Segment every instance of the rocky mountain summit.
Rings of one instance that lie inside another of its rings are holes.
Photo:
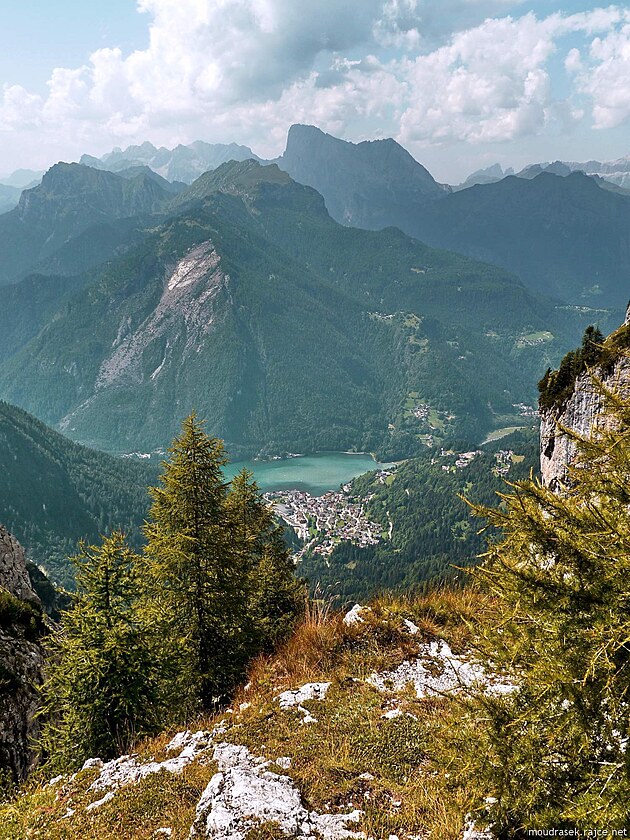
[[[574,462],[578,446],[570,433],[587,439],[595,429],[608,421],[605,411],[606,403],[606,391],[626,396],[630,393],[630,356],[627,351],[630,328],[630,307],[629,303],[624,323],[619,329],[606,339],[602,347],[602,360],[576,377],[571,394],[567,399],[541,412],[540,446],[541,450],[541,471],[543,484],[557,491],[568,480],[568,466]]]
[[[324,196],[328,212],[337,221],[346,225],[375,230],[396,225],[405,231],[417,207],[443,196],[451,189],[437,183],[425,167],[420,164],[401,146],[392,139],[369,141],[353,144],[326,134],[314,126],[294,125],[289,130],[286,149],[277,164],[297,181],[313,187]]]
[[[0,525],[0,767],[16,780],[25,778],[34,758],[29,742],[37,733],[39,725],[35,719],[38,703],[37,685],[41,684],[44,659],[41,640],[44,630],[40,601],[32,586],[26,567],[24,552],[20,545],[4,527]]]
[[[130,146],[125,149],[117,148],[99,158],[86,154],[81,157],[80,163],[97,169],[119,172],[131,166],[147,166],[170,181],[181,181],[189,184],[206,171],[215,169],[223,163],[232,160],[240,161],[250,159],[260,160],[249,147],[234,143],[224,144],[211,144],[201,141],[196,141],[189,145],[179,145],[172,149],[163,147],[157,148],[149,142]]]
[[[129,177],[76,164],[58,163],[49,169],[38,186],[23,191],[18,204],[14,209],[0,216],[0,285],[16,282],[30,272],[41,268],[44,273],[78,274],[109,257],[121,247],[140,216],[148,216],[160,209],[163,203],[172,197],[172,191],[163,187],[152,172],[141,170]]]

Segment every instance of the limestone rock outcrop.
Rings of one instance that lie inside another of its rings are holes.
[[[19,599],[39,605],[40,600],[33,588],[27,569],[24,551],[19,543],[4,527],[0,526],[0,589],[4,589]]]
[[[37,687],[42,683],[44,658],[41,638],[45,628],[39,599],[32,587],[26,568],[24,550],[5,528],[0,525],[0,773],[16,780],[24,779],[35,759],[31,741],[38,733],[39,724],[35,716],[38,708],[39,698]]]
[[[565,403],[555,408],[541,412],[540,445],[540,460],[542,480],[544,484],[554,490],[559,490],[567,482],[568,468],[575,460],[577,449],[576,442],[561,429],[569,429],[581,437],[588,438],[596,425],[606,424],[610,420],[604,416],[604,399],[596,381],[600,381],[606,389],[626,396],[630,396],[630,354],[621,352],[613,365],[604,370],[596,368],[592,371],[587,371],[578,376],[571,396]],[[630,328],[630,305],[629,303],[624,323],[621,329]]]

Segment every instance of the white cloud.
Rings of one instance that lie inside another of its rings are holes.
[[[596,128],[603,129],[614,128],[626,122],[630,117],[630,13],[626,13],[626,23],[619,29],[611,32],[602,38],[596,37],[591,43],[588,57],[578,78],[578,90],[592,99],[594,124]]]
[[[438,42],[451,35],[479,24],[488,17],[503,14],[512,9],[523,5],[524,0],[439,0],[386,0],[379,18],[374,25],[374,34],[377,41],[383,45],[407,50],[416,48],[422,44],[436,46]]]
[[[565,59],[564,65],[567,72],[573,74],[579,72],[582,68],[582,60],[580,51],[576,48],[572,48],[568,53]]]
[[[0,102],[0,131],[19,130],[23,128],[32,128],[39,125],[42,102],[41,97],[31,94],[20,85],[4,85]]]
[[[554,49],[553,31],[546,21],[540,21],[531,13],[517,20],[510,18],[492,19],[473,29],[459,34],[449,44],[428,55],[418,57],[408,68],[408,77],[412,87],[412,103],[402,116],[401,134],[410,140],[455,139],[476,142],[507,140],[519,135],[536,132],[544,126],[551,101],[549,77],[545,66]]]
[[[297,121],[316,123],[326,130],[353,138],[392,135],[409,144],[504,142],[545,132],[552,124],[568,131],[576,121],[591,114],[598,128],[619,125],[630,117],[630,11],[616,6],[575,14],[505,16],[523,6],[521,0],[374,0],[198,0],[139,0],[138,10],[148,16],[149,40],[147,48],[126,54],[116,47],[97,50],[83,67],[54,69],[44,98],[31,93],[18,85],[6,86],[0,95],[0,128],[5,146],[27,151],[33,148],[66,157],[86,151],[101,152],[115,144],[149,139],[170,145],[197,139],[248,142],[261,154],[275,155],[282,147],[288,126]],[[557,100],[550,60],[556,51],[563,55],[567,35],[573,40],[563,64],[574,88],[570,97]]]
[[[608,33],[604,40],[596,37],[591,48],[592,63],[600,63],[588,85],[584,80],[578,89],[593,96],[595,118],[604,121],[603,104],[598,104],[597,97],[604,99],[604,90],[616,90],[611,110],[616,107],[615,120],[630,101],[628,56],[620,47],[626,27],[619,32],[614,28],[623,23],[628,13],[612,7],[571,15],[554,14],[540,19],[530,12],[518,18],[506,17],[486,20],[481,25],[455,35],[448,44],[426,55],[421,55],[407,65],[410,104],[401,119],[401,137],[408,141],[464,141],[473,143],[500,142],[542,132],[550,123],[561,124],[566,129],[583,117],[583,111],[555,98],[549,72],[549,61],[562,37],[582,33],[588,35],[603,31]],[[564,67],[573,74],[579,70],[580,52],[573,47],[566,59]],[[611,69],[606,71],[606,62],[612,54]],[[620,77],[615,85],[611,77],[616,73]]]

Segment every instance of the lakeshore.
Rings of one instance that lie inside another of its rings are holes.
[[[243,468],[251,470],[261,490],[267,492],[297,490],[319,497],[329,491],[338,490],[340,486],[367,472],[386,469],[392,465],[378,462],[368,453],[324,452],[312,455],[294,456],[279,460],[261,461],[244,461],[231,463],[225,470],[226,478],[230,479]]]

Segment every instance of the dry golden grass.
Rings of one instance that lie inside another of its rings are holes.
[[[253,753],[273,761],[282,755],[292,758],[288,772],[271,763],[269,770],[290,775],[310,808],[330,812],[359,808],[365,813],[359,828],[374,839],[432,832],[432,837],[447,840],[459,839],[473,791],[455,788],[434,757],[440,753],[436,739],[458,722],[452,702],[436,698],[419,700],[411,690],[403,690],[394,697],[381,694],[365,680],[373,671],[391,668],[416,655],[423,643],[439,636],[459,651],[471,642],[471,625],[492,611],[492,602],[474,591],[441,589],[422,597],[380,596],[362,614],[363,622],[346,627],[342,615],[325,602],[310,604],[300,625],[274,656],[257,658],[250,669],[248,685],[235,693],[232,712],[187,723],[187,729],[212,729],[221,718],[227,721],[224,739],[250,747]],[[96,772],[82,771],[74,780],[49,789],[32,783],[13,802],[0,804],[0,840],[149,840],[160,826],[172,828],[174,840],[187,837],[199,797],[217,767],[198,761],[188,766],[180,777],[164,772],[118,791],[113,799],[94,812],[85,812],[85,806],[99,796],[87,791]],[[281,691],[319,680],[332,683],[326,699],[304,703],[318,721],[304,726],[298,709],[281,710],[276,697]],[[136,745],[139,760],[164,760],[174,729]],[[271,824],[251,830],[247,840],[277,840],[283,835]],[[391,721],[383,717],[394,701],[402,715]],[[415,637],[404,627],[403,618],[413,621],[421,630]],[[75,813],[66,818],[69,807]]]
[[[163,772],[149,776],[137,783],[120,789],[112,800],[91,813],[85,810],[85,806],[104,794],[87,791],[95,775],[95,771],[83,771],[72,782],[62,783],[53,788],[33,789],[14,801],[0,806],[0,840],[98,840],[150,840],[159,827],[173,828],[172,840],[187,840],[198,800],[216,769],[216,765],[194,763],[187,766],[181,775]]]
[[[372,837],[405,836],[407,831],[419,833],[431,829],[435,838],[461,838],[463,819],[472,798],[467,791],[449,787],[449,781],[432,760],[432,742],[456,723],[457,712],[448,701],[438,698],[418,700],[413,691],[400,691],[395,702],[405,717],[391,721],[383,720],[383,713],[390,708],[388,701],[364,680],[374,671],[392,668],[417,654],[422,643],[437,637],[444,638],[454,650],[464,650],[471,641],[472,625],[492,611],[492,601],[473,591],[441,589],[422,597],[381,596],[362,614],[363,622],[349,627],[343,624],[343,616],[322,604],[310,610],[289,641],[271,658],[257,659],[250,672],[250,684],[235,697],[233,727],[227,737],[271,758],[285,754],[292,758],[290,774],[312,808],[361,808],[365,814],[360,828]],[[275,698],[283,690],[316,681],[332,682],[326,701],[303,704],[319,719],[317,725],[303,726],[298,711],[281,711]],[[412,637],[402,623],[406,617],[421,629]],[[367,771],[375,778],[367,782],[358,778]],[[240,712],[239,704],[250,704]]]

